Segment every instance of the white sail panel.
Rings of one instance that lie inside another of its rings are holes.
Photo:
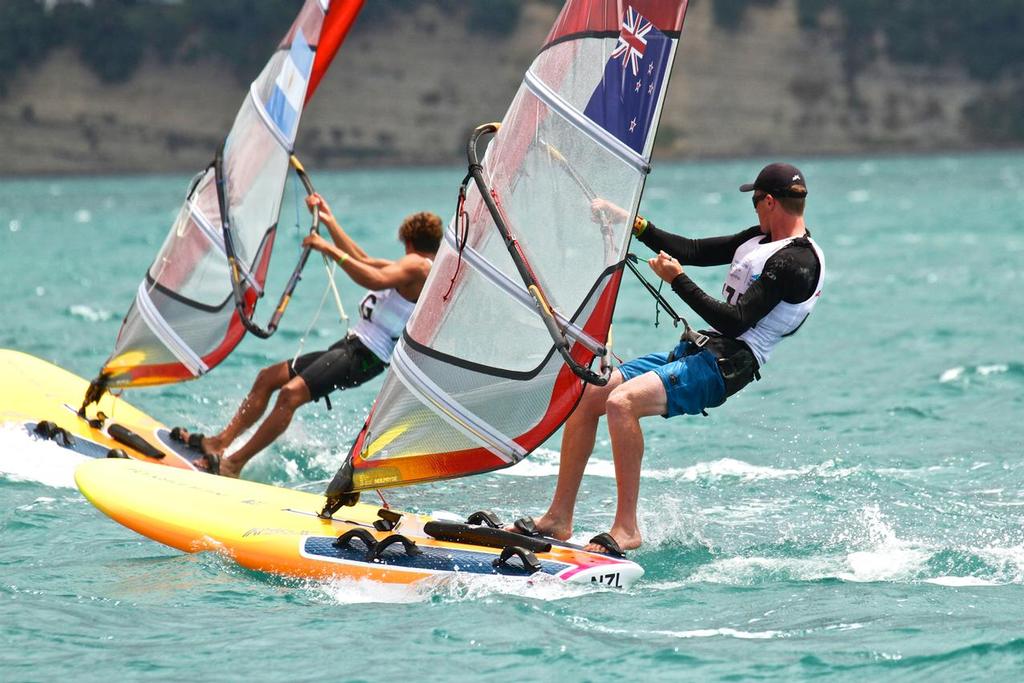
[[[518,461],[548,438],[572,412],[582,392],[583,379],[600,380],[586,369],[607,337],[630,236],[629,228],[639,204],[686,2],[570,0],[530,69],[477,170],[465,201],[467,228],[458,215],[453,220],[369,419],[327,495],[335,501],[362,489],[442,479],[500,468]],[[595,214],[591,205],[597,197],[620,207],[628,218]]]

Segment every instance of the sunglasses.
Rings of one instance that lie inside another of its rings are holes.
[[[769,195],[766,193],[755,193],[752,197],[752,202],[755,209],[763,199]]]

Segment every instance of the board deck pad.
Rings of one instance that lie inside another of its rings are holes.
[[[492,564],[495,557],[493,552],[423,547],[420,555],[408,556],[400,546],[385,549],[380,559],[381,564],[436,571],[461,572],[480,574],[496,574],[514,576],[529,576],[530,572],[515,562],[495,568]],[[360,561],[366,556],[366,550],[353,543],[353,547],[341,548],[334,545],[336,538],[332,537],[307,537],[303,544],[303,552],[309,556],[348,561]],[[541,572],[554,575],[573,566],[565,563],[541,560]]]
[[[155,430],[156,441],[153,445],[164,451],[172,451],[181,457],[186,459],[198,469],[205,469],[205,454],[198,449],[193,448],[185,443],[171,438],[170,433],[171,430],[162,426]]]
[[[76,406],[81,403],[89,384],[87,380],[42,359],[14,350],[0,349],[0,424],[21,424],[33,436],[40,438],[35,432],[36,424],[45,421],[52,422],[72,437],[70,442],[58,439],[53,442],[87,457],[105,458],[112,449],[119,449],[131,458],[178,468],[206,470],[205,459],[201,452],[170,438],[170,429],[120,398],[106,393],[96,407],[90,409],[89,416],[94,418],[98,410],[109,417],[104,428],[97,428],[78,415]],[[130,430],[166,455],[162,458],[152,458],[113,438],[105,429],[114,422]]]
[[[61,441],[54,441],[63,447],[85,456],[95,458],[102,458],[106,457],[111,449],[109,446],[102,444],[80,435],[74,435],[70,443],[65,443]],[[23,424],[26,432],[31,438],[41,438],[36,430],[38,423],[34,421],[30,421]]]
[[[129,460],[88,460],[77,467],[74,479],[85,497],[108,516],[142,535],[185,552],[215,551],[224,553],[246,568],[292,577],[322,579],[344,577],[392,583],[411,583],[428,577],[451,574],[486,574],[525,579],[533,576],[516,557],[498,567],[492,566],[504,549],[435,539],[423,531],[431,516],[403,512],[395,528],[383,532],[372,525],[380,520],[380,507],[363,503],[342,508],[332,519],[317,516],[325,501],[322,495]],[[534,554],[541,565],[540,574],[568,581],[627,587],[643,574],[643,568],[631,561],[564,545]],[[362,542],[354,539],[347,548],[333,545],[338,537],[356,528],[372,536],[375,543],[397,533],[414,543],[419,553],[408,554],[401,542],[386,547],[379,558],[371,558]]]

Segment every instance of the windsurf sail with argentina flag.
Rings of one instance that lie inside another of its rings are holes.
[[[386,379],[362,431],[329,488],[326,513],[355,500],[361,490],[448,479],[507,467],[521,460],[554,433],[575,408],[586,382],[607,382],[606,368],[593,362],[603,356],[631,233],[629,228],[639,203],[687,5],[686,0],[570,0],[564,7],[501,123],[478,127],[468,145],[470,170],[460,191],[458,207],[415,310],[394,353]],[[590,205],[596,196],[607,199],[631,213],[628,223],[595,222]],[[494,132],[482,162],[477,158],[477,145]]]
[[[188,185],[185,200],[161,248],[140,285],[120,329],[113,352],[90,387],[80,413],[108,389],[178,382],[204,375],[228,356],[248,331],[265,338],[276,330],[309,252],[304,251],[266,328],[253,321],[256,303],[262,297],[285,185],[290,169],[294,169],[310,191],[312,187],[293,151],[302,113],[363,5],[363,0],[306,0],[278,48],[250,87],[231,128],[210,165],[196,175]],[[318,215],[314,213],[312,231],[318,227]]]

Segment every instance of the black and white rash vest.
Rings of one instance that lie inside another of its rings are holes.
[[[736,249],[731,266],[723,287],[723,295],[729,304],[735,305],[751,285],[760,278],[765,265],[769,258],[798,239],[806,239],[814,250],[820,265],[820,270],[813,294],[804,301],[797,303],[781,301],[754,325],[737,337],[749,346],[760,366],[764,366],[774,348],[782,338],[795,332],[809,315],[820,297],[825,277],[825,261],[821,248],[808,236],[794,237],[763,243],[764,235],[758,235],[744,242]]]
[[[389,289],[369,291],[361,301],[359,307],[360,319],[352,331],[366,347],[385,363],[389,363],[397,341],[400,337],[405,326],[415,308],[415,303],[409,301],[400,295],[396,289]]]

